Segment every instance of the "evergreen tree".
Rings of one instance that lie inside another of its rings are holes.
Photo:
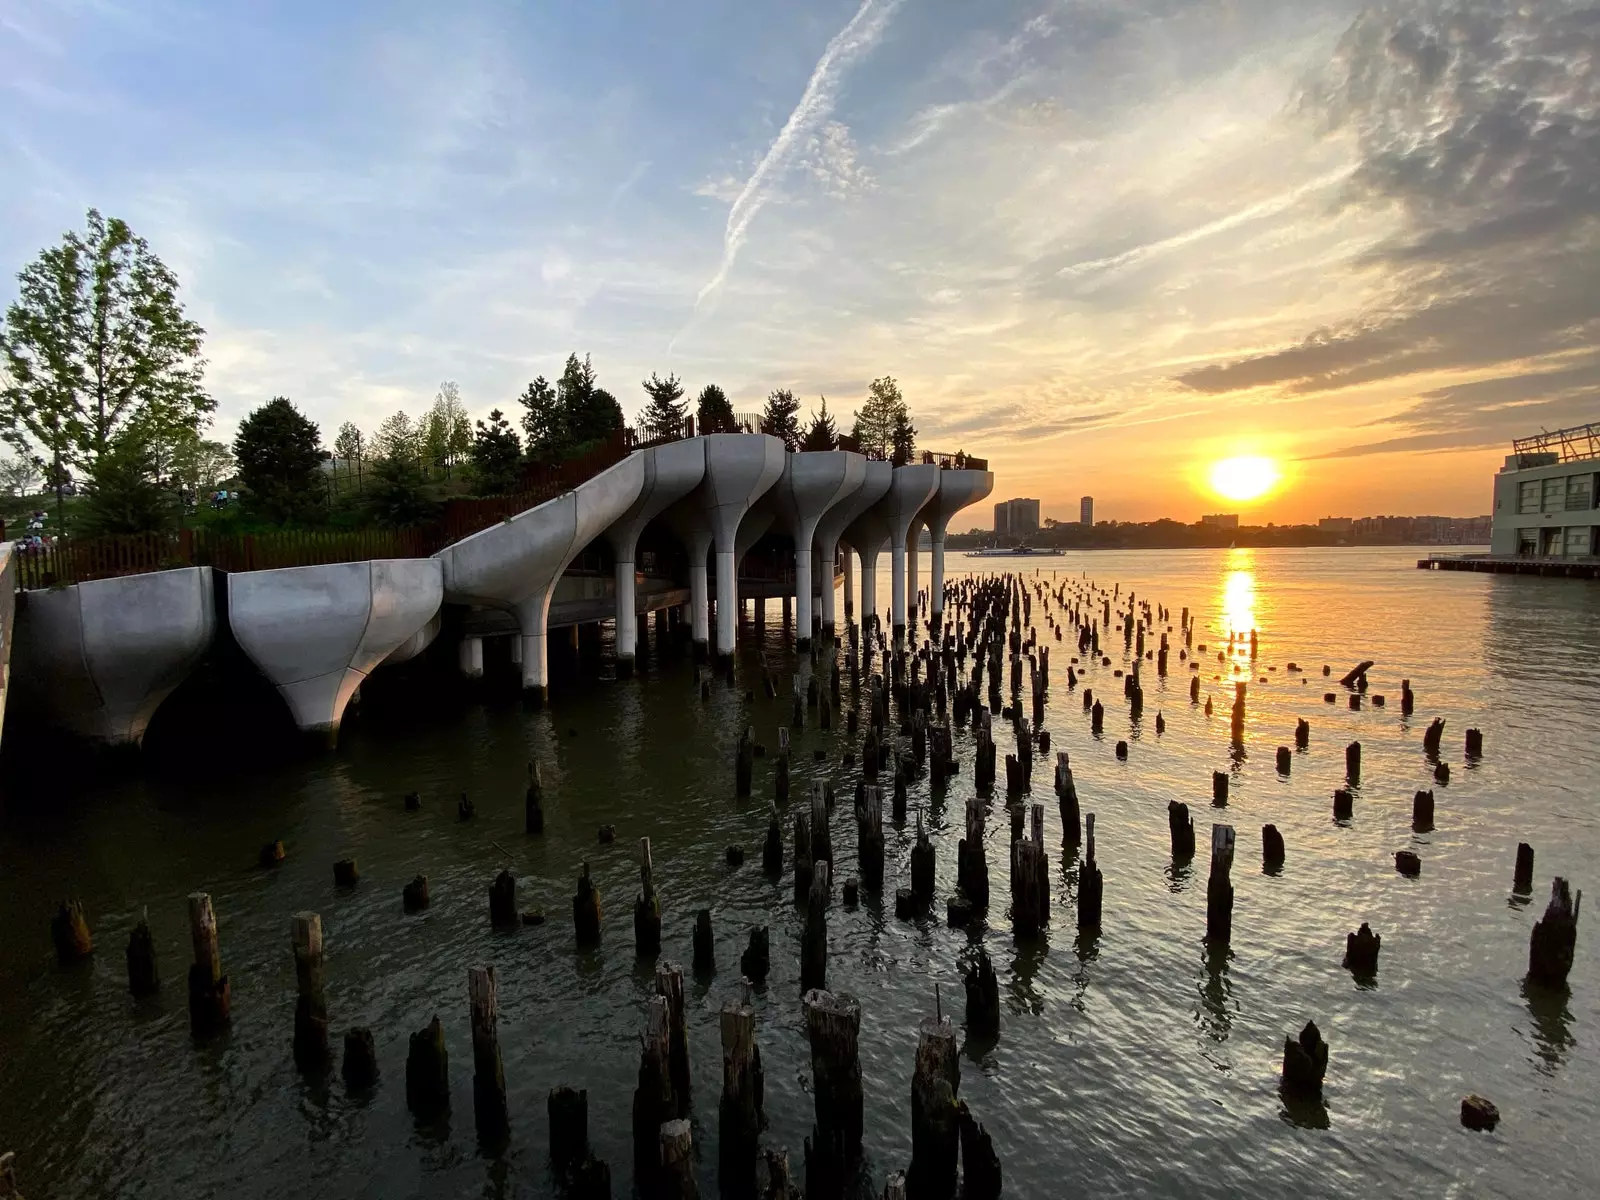
[[[415,456],[395,455],[378,459],[372,472],[373,485],[368,494],[374,519],[381,525],[391,528],[402,528],[425,521],[434,515],[436,506],[429,502],[424,491],[425,479]]]
[[[534,380],[517,399],[524,411],[520,419],[528,457],[536,461],[551,461],[560,457],[565,447],[565,431],[562,411],[555,388],[541,375]]]
[[[914,460],[916,429],[911,425],[908,412],[903,403],[895,409],[892,420],[890,439],[890,455],[892,463],[897,466],[906,465]]]
[[[588,355],[581,362],[571,353],[556,387],[562,422],[564,444],[561,452],[569,455],[593,443],[604,439],[623,427],[624,421],[621,407],[613,395],[596,385],[596,374]]]
[[[683,400],[684,388],[674,373],[664,382],[653,372],[651,378],[641,384],[649,397],[649,401],[640,418],[640,430],[645,437],[650,439],[674,437],[681,437],[685,418],[686,404]]]
[[[163,531],[172,527],[175,510],[172,495],[159,484],[155,456],[148,437],[139,426],[124,430],[96,459],[92,473],[93,488],[88,498],[82,528],[89,535],[132,534]]]
[[[800,448],[805,451],[831,451],[838,447],[838,432],[834,421],[827,411],[826,398],[822,396],[820,411],[814,415],[812,421],[805,434]]]
[[[761,417],[760,432],[781,438],[789,451],[797,450],[802,439],[797,416],[800,403],[788,389],[778,389],[770,393]]]
[[[714,384],[707,384],[697,399],[696,432],[701,435],[738,432],[732,405],[723,389]]]
[[[373,456],[378,460],[407,459],[418,465],[424,454],[423,431],[411,421],[408,415],[402,410],[385,419],[379,426],[372,439]]]
[[[319,475],[322,456],[318,426],[302,415],[287,398],[278,397],[250,413],[241,423],[233,447],[250,510],[276,523],[312,520],[321,508],[323,494]]]
[[[520,440],[499,408],[490,411],[488,422],[477,421],[472,453],[472,465],[478,481],[478,494],[483,495],[505,494],[514,490],[519,476],[522,450]]]
[[[74,467],[90,471],[126,427],[137,419],[147,431],[200,430],[216,405],[203,388],[202,328],[185,316],[175,276],[125,222],[88,210],[85,232],[69,231],[58,246],[47,248],[18,274],[18,298],[8,306],[0,332],[0,435],[23,455],[39,449],[57,491],[59,508],[64,482]]]

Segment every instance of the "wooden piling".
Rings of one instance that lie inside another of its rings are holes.
[[[474,1064],[473,1086],[475,1123],[480,1142],[489,1146],[501,1146],[510,1135],[503,1065],[497,1036],[497,992],[494,966],[471,967],[468,973],[470,1016]]]
[[[721,1009],[719,1021],[723,1063],[723,1079],[719,1111],[719,1186],[724,1195],[744,1197],[755,1196],[758,1141],[764,1118],[764,1077],[755,1036],[755,1014],[747,999],[729,999]]]
[[[1186,861],[1193,858],[1195,851],[1194,823],[1186,804],[1170,800],[1168,806],[1171,853],[1174,861]]]
[[[969,1039],[993,1039],[1000,1035],[1000,1006],[997,976],[986,950],[980,943],[972,960],[962,969],[966,996],[966,1026]]]
[[[1101,925],[1103,890],[1103,876],[1095,860],[1094,822],[1095,813],[1085,813],[1085,856],[1079,867],[1078,890],[1078,921],[1080,932],[1090,933],[1098,931]]]
[[[1034,937],[1048,924],[1048,866],[1042,842],[1042,820],[1036,822],[1038,836],[1022,836],[1013,841],[1011,869],[1012,899],[1012,924],[1014,935],[1021,937]],[[1034,808],[1042,815],[1042,804]]]
[[[804,1004],[812,1062],[814,1113],[813,1136],[806,1141],[808,1193],[813,1179],[825,1186],[814,1195],[843,1194],[843,1183],[853,1165],[860,1159],[864,1126],[864,1108],[858,1045],[861,1011],[859,1003],[849,996],[814,988],[805,993]]]
[[[643,837],[639,841],[640,863],[640,891],[636,899],[634,918],[636,953],[639,957],[653,960],[660,953],[661,935],[661,906],[653,885],[653,867],[649,837]]]
[[[1225,807],[1229,799],[1230,783],[1230,777],[1227,772],[1214,770],[1212,776],[1212,802],[1215,807]]]
[[[1358,930],[1347,935],[1346,954],[1342,964],[1358,975],[1371,975],[1376,972],[1381,944],[1381,936],[1374,934],[1368,923],[1363,922]]]
[[[402,894],[403,908],[407,913],[419,911],[427,907],[430,902],[429,883],[427,875],[419,875],[403,887]]]
[[[714,937],[711,913],[710,909],[701,909],[697,911],[693,939],[693,969],[697,975],[709,974],[715,971]]]
[[[320,915],[303,911],[292,918],[292,945],[296,969],[298,995],[294,1021],[293,1053],[296,1064],[303,1071],[316,1074],[325,1071],[332,1059],[327,1028],[329,1023],[324,993],[323,939]]]
[[[358,1027],[347,1031],[344,1036],[341,1073],[347,1091],[357,1091],[370,1088],[376,1084],[379,1074],[375,1041],[370,1028]]]
[[[1281,1080],[1284,1092],[1294,1096],[1309,1098],[1320,1096],[1329,1056],[1328,1046],[1323,1040],[1314,1021],[1308,1021],[1297,1039],[1285,1036]]]
[[[1274,824],[1267,824],[1262,826],[1263,862],[1264,871],[1274,875],[1283,865],[1286,857],[1284,839]]]
[[[550,1155],[553,1172],[558,1180],[566,1182],[574,1169],[590,1155],[586,1090],[575,1090],[563,1085],[550,1090],[547,1099],[547,1110],[550,1139]]]
[[[860,880],[872,893],[881,891],[884,875],[885,843],[882,825],[881,793],[877,786],[865,785],[862,809],[858,814],[858,855]]]
[[[62,900],[51,923],[52,938],[59,962],[65,965],[89,956],[92,952],[92,940],[80,900]]]
[[[1517,847],[1514,871],[1513,892],[1519,894],[1529,894],[1533,888],[1534,851],[1530,844],[1521,841]]]
[[[1353,789],[1360,785],[1361,773],[1361,742],[1353,741],[1346,746],[1346,772],[1348,786]]]
[[[159,975],[152,935],[146,915],[131,932],[126,950],[126,958],[130,993],[142,997],[156,994],[159,990]]]
[[[742,735],[736,748],[735,772],[736,776],[736,797],[741,798],[750,797],[753,770],[755,731],[753,727],[748,727]]]
[[[1482,758],[1483,750],[1483,735],[1481,730],[1476,728],[1469,728],[1465,735],[1465,755],[1469,758]]]
[[[986,1128],[974,1118],[966,1101],[958,1103],[957,1113],[963,1169],[962,1200],[1000,1200],[1003,1185],[1001,1165]]]
[[[1574,959],[1577,922],[1581,905],[1582,891],[1578,891],[1574,900],[1566,878],[1556,877],[1552,881],[1551,897],[1543,917],[1535,923],[1531,936],[1528,977],[1533,982],[1549,988],[1564,987]]]
[[[935,882],[935,849],[923,825],[921,809],[917,815],[916,840],[910,854],[911,891],[919,913],[926,913],[932,906]]]
[[[1206,942],[1214,947],[1226,947],[1231,939],[1232,916],[1234,892],[1229,875],[1234,855],[1235,831],[1231,825],[1213,824],[1211,858],[1207,889],[1207,919]]]
[[[757,1166],[757,1200],[802,1200],[802,1191],[791,1181],[787,1150],[781,1147],[774,1148],[768,1147],[761,1151]]]
[[[770,943],[768,927],[751,927],[749,932],[747,947],[741,956],[740,967],[743,977],[759,985],[766,980],[770,966]]]
[[[774,796],[777,803],[787,802],[790,792],[790,735],[787,727],[779,727],[777,736],[778,750],[774,771]]]
[[[420,1120],[431,1120],[450,1109],[448,1059],[443,1029],[436,1013],[424,1029],[410,1035],[406,1076],[407,1107]]]
[[[698,1200],[699,1193],[695,1176],[692,1128],[689,1120],[680,1118],[663,1123],[658,1130],[659,1156],[659,1175],[653,1194],[663,1200]]]
[[[1441,718],[1434,718],[1424,732],[1423,743],[1425,754],[1436,757],[1441,749],[1442,737],[1445,727],[1445,721]]]
[[[577,882],[573,903],[573,914],[576,942],[580,949],[599,945],[601,937],[601,897],[591,878],[589,864],[585,861]]]
[[[525,795],[525,832],[529,834],[541,834],[544,829],[542,770],[538,760],[531,760],[528,765],[529,780]]]
[[[230,992],[228,978],[221,970],[216,918],[210,895],[196,892],[189,895],[190,929],[194,955],[188,978],[189,1006],[192,1030],[198,1037],[215,1033],[228,1023],[230,1018]]]
[[[489,904],[492,927],[500,928],[510,928],[519,925],[515,879],[508,870],[502,870],[493,881],[489,893]]]
[[[810,811],[810,845],[813,868],[822,861],[827,861],[831,866],[834,862],[828,820],[829,815],[826,789],[822,780],[813,780],[812,785]]]
[[[1353,814],[1353,793],[1347,789],[1337,789],[1333,795],[1333,815],[1336,820],[1350,820]]]
[[[827,912],[830,890],[830,864],[825,860],[815,864],[812,871],[806,902],[806,921],[802,934],[801,957],[801,987],[803,992],[826,988],[827,970]]]
[[[667,1002],[669,1041],[669,1072],[673,1095],[673,1116],[686,1117],[690,1108],[691,1085],[684,978],[681,966],[670,962],[662,962],[656,966],[655,983],[657,994]]]
[[[1413,804],[1412,827],[1415,832],[1428,832],[1434,828],[1435,797],[1431,790],[1417,790],[1414,795]]]
[[[953,1200],[956,1192],[959,1149],[959,1129],[956,1105],[960,1082],[960,1066],[954,1027],[949,1020],[937,1015],[920,1022],[911,1089],[912,1159],[907,1175],[908,1195],[929,1200]]]
[[[1078,797],[1070,766],[1068,752],[1058,751],[1056,757],[1055,790],[1057,795],[1063,829],[1063,838],[1066,845],[1077,845],[1081,837],[1081,823]]]
[[[1295,732],[1295,744],[1297,749],[1308,749],[1310,736],[1310,726],[1307,720],[1301,718],[1297,720]]]
[[[640,1195],[653,1195],[660,1172],[659,1132],[663,1123],[676,1118],[670,1069],[670,1035],[668,1001],[660,996],[653,996],[647,1001],[637,1083],[633,1100],[632,1123],[635,1182]]]
[[[1286,746],[1279,746],[1276,752],[1276,768],[1279,775],[1287,776],[1291,773],[1292,759],[1292,753],[1290,748]]]
[[[1422,867],[1421,859],[1414,851],[1402,850],[1394,854],[1396,870],[1403,875],[1414,878],[1420,875]]]

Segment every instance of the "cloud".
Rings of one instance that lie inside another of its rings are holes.
[[[874,186],[873,177],[859,161],[857,148],[846,125],[837,121],[829,121],[820,130],[809,137],[799,164],[829,196],[840,199],[869,190]]]
[[[1216,395],[1270,386],[1301,395],[1453,376],[1460,382],[1428,387],[1394,418],[1395,438],[1337,449],[1324,457],[1493,444],[1549,420],[1581,420],[1594,414],[1596,380],[1589,365],[1567,366],[1600,342],[1600,119],[1600,8],[1568,0],[1519,5],[1506,0],[1432,0],[1375,5],[1352,23],[1329,69],[1306,88],[1298,109],[1328,135],[1352,138],[1359,156],[1342,201],[1347,207],[1395,212],[1399,230],[1358,257],[1356,268],[1388,282],[1386,300],[1351,320],[1327,325],[1289,345],[1191,369],[1178,378],[1195,391]]]
[[[780,185],[784,175],[833,111],[842,79],[849,66],[877,45],[902,0],[865,0],[847,25],[830,41],[813,70],[800,99],[757,167],[745,182],[729,210],[720,265],[710,280],[702,287],[696,299],[696,309],[723,284],[748,234],[749,226]]]

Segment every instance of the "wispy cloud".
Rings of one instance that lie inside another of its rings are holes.
[[[723,285],[748,234],[751,223],[779,186],[785,173],[810,144],[810,140],[829,119],[837,100],[840,84],[848,67],[877,45],[902,0],[864,0],[852,19],[829,43],[817,63],[799,101],[770,147],[733,202],[726,224],[722,256],[717,271],[696,296],[696,310]]]

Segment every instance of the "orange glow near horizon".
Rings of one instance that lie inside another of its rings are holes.
[[[1234,457],[1219,461],[1212,466],[1209,475],[1209,486],[1219,497],[1234,501],[1252,501],[1267,495],[1282,481],[1282,474],[1273,459],[1251,455]]]

